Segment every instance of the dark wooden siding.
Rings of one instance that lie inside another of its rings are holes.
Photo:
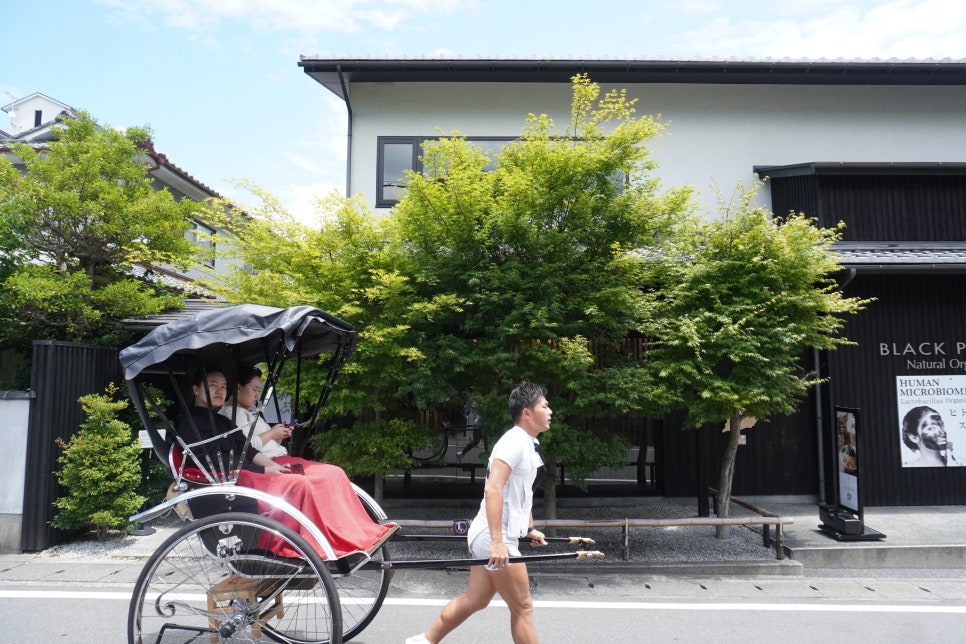
[[[791,213],[795,214],[804,213],[810,217],[820,218],[819,204],[816,186],[818,181],[815,175],[800,175],[795,176],[771,179],[772,187],[772,212],[779,217],[784,217]]]
[[[859,452],[860,474],[860,493],[865,506],[966,504],[966,468],[902,468],[901,462],[900,436],[896,390],[896,375],[963,374],[962,368],[927,369],[910,370],[905,357],[880,355],[880,343],[934,342],[945,341],[948,348],[953,349],[956,339],[966,340],[962,307],[966,299],[966,284],[961,276],[949,275],[859,275],[847,289],[847,294],[879,298],[865,312],[850,318],[845,329],[845,335],[859,344],[828,353],[831,405],[860,408]],[[831,424],[826,422],[829,441],[831,437]]]
[[[745,431],[746,445],[739,446],[733,483],[733,494],[740,496],[771,495],[814,495],[818,493],[817,474],[818,463],[817,434],[810,396],[802,402],[802,412],[793,416],[783,416],[760,422],[754,427]],[[665,475],[663,488],[666,496],[696,496],[703,485],[717,487],[726,435],[721,431],[723,424],[709,425],[697,430],[683,430],[680,425],[669,427],[665,420],[663,459],[659,457],[658,462],[663,464]]]
[[[843,221],[846,225],[843,235],[844,241],[945,241],[966,239],[966,176],[946,175],[928,175],[809,174],[771,179],[772,209],[775,215],[783,216],[791,212],[802,212],[817,219],[822,227],[832,227]]]
[[[117,348],[58,342],[34,342],[31,383],[36,395],[31,404],[28,434],[23,514],[21,536],[21,549],[25,551],[39,551],[63,541],[65,535],[48,524],[54,517],[53,501],[61,494],[54,473],[59,467],[57,459],[61,452],[54,441],[58,438],[68,440],[78,429],[84,418],[78,399],[82,396],[93,393],[102,393],[110,382],[123,383]]]

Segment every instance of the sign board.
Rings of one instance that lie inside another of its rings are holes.
[[[955,455],[954,446],[966,444],[966,375],[935,375],[917,376],[904,375],[896,377],[898,423],[902,468],[962,466],[966,463]]]
[[[859,497],[859,454],[857,438],[858,422],[858,409],[835,407],[836,445],[836,466],[838,485],[838,503],[840,508],[848,510],[861,516]]]

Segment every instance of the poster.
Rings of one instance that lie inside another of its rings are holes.
[[[902,466],[905,468],[963,466],[963,462],[956,453],[955,447],[966,445],[966,375],[930,375],[926,376],[897,376],[898,428]]]
[[[836,445],[839,499],[840,506],[859,514],[858,468],[859,466],[857,436],[857,410],[836,407],[835,411],[836,419]]]

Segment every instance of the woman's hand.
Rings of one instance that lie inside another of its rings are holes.
[[[544,546],[548,545],[546,541],[545,536],[541,531],[534,529],[527,531],[526,538],[530,538],[532,546]]]
[[[503,570],[509,563],[509,554],[507,546],[502,541],[491,541],[490,548],[490,558],[486,567],[490,570]]]
[[[265,438],[279,442],[291,436],[292,432],[292,427],[281,423],[272,426],[270,430],[262,434],[263,442],[267,442]]]
[[[273,462],[271,464],[264,467],[264,474],[286,474],[290,473],[289,465],[285,464],[280,464]]]

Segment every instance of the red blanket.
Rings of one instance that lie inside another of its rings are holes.
[[[339,557],[355,551],[372,551],[393,533],[396,524],[379,524],[372,520],[354,491],[346,474],[340,467],[289,456],[283,456],[272,460],[280,464],[301,463],[305,474],[260,474],[242,470],[237,484],[264,491],[283,499],[303,512],[320,530]],[[325,557],[312,535],[290,516],[280,511],[272,511],[270,516],[298,532]],[[268,544],[259,544],[284,556],[295,556],[295,553],[278,552],[278,548]],[[274,509],[259,501],[259,512],[267,513]]]

